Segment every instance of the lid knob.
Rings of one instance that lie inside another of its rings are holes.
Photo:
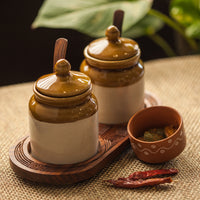
[[[57,61],[54,67],[55,72],[57,76],[65,76],[69,75],[69,70],[70,72],[71,67],[70,63],[65,59],[61,59]]]
[[[110,42],[117,42],[120,36],[120,33],[117,27],[113,25],[112,25],[108,27],[105,34]]]

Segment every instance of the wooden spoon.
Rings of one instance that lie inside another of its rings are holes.
[[[113,21],[113,25],[117,27],[120,32],[120,36],[121,36],[122,28],[124,13],[124,11],[122,10],[117,10],[114,12]]]
[[[68,43],[68,40],[64,38],[60,38],[56,40],[54,50],[53,66],[55,66],[56,62],[60,59],[61,59],[65,58],[66,54],[67,47]]]

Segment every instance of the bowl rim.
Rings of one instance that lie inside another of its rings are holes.
[[[158,144],[164,142],[168,140],[178,133],[181,129],[183,125],[183,121],[182,117],[179,112],[175,109],[171,107],[167,106],[161,106],[157,105],[159,106],[154,106],[146,108],[143,109],[135,113],[129,120],[127,126],[127,131],[129,135],[129,137],[130,137],[134,140],[141,143],[146,144]],[[151,142],[147,141],[139,140],[139,139],[132,135],[132,133],[130,129],[130,125],[135,117],[139,115],[141,115],[141,113],[146,112],[148,111],[146,110],[159,109],[157,108],[162,109],[167,109],[171,110],[177,114],[177,115],[180,119],[180,123],[178,127],[174,133],[170,136],[166,138],[160,140],[154,141],[149,141]]]

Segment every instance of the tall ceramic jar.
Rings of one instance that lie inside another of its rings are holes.
[[[33,157],[43,162],[57,164],[71,164],[80,162],[88,159],[96,154],[98,146],[98,127],[97,104],[96,98],[91,92],[92,88],[90,78],[86,75],[80,72],[70,71],[71,66],[68,61],[64,59],[59,59],[55,65],[54,69],[54,73],[43,76],[37,80],[34,86],[34,93],[29,102],[29,119],[30,135],[31,153]]]
[[[106,124],[115,124],[126,123],[134,113],[138,111],[144,107],[144,67],[142,62],[140,59],[140,49],[137,43],[130,39],[120,37],[120,33],[116,26],[109,26],[106,31],[106,37],[95,40],[87,46],[84,50],[84,54],[85,58],[81,64],[80,71],[86,74],[91,78],[93,85],[93,91],[98,100],[99,108],[99,122]]]

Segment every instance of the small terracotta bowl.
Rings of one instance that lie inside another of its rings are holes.
[[[186,139],[183,124],[182,118],[178,112],[174,109],[169,107],[163,106],[156,106],[154,107],[150,107],[142,110],[136,113],[129,121],[127,129],[129,134],[129,137],[133,150],[138,158],[143,161],[149,163],[160,163],[168,161],[174,158],[180,154],[184,150],[186,143]],[[160,128],[168,125],[172,125],[178,128],[177,129],[174,134],[164,139],[152,142],[143,141],[138,139],[138,137],[142,136],[147,129],[154,128]]]

